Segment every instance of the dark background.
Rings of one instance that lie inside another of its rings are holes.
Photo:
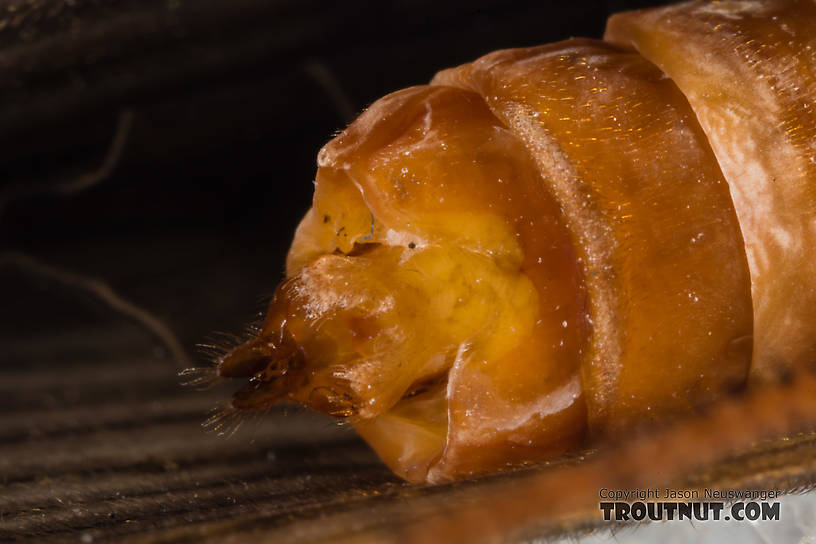
[[[106,305],[61,281],[20,263],[20,252],[46,266],[108,283],[119,295],[167,323],[188,351],[213,331],[237,331],[251,319],[282,276],[284,257],[296,224],[310,203],[317,150],[368,104],[390,91],[428,81],[438,69],[462,63],[498,48],[533,45],[578,36],[600,37],[609,13],[659,3],[652,0],[576,0],[565,2],[474,0],[457,4],[428,0],[323,2],[283,0],[186,1],[182,0],[11,1],[0,6],[0,247],[7,258],[0,262],[0,340],[7,346],[45,342],[59,330],[81,331],[86,319],[108,320]],[[121,153],[114,153],[103,176],[94,176],[104,163],[120,123]],[[9,346],[6,363],[22,364]],[[70,189],[73,182],[90,186],[81,190]]]

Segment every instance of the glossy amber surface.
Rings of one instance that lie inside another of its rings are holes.
[[[641,421],[684,412],[743,384],[749,368],[752,324],[748,273],[741,236],[727,187],[714,156],[687,101],[670,79],[639,55],[596,40],[578,39],[539,47],[495,52],[464,67],[438,74],[435,83],[466,86],[481,94],[497,117],[518,134],[533,153],[549,187],[561,205],[576,244],[587,292],[586,322],[587,346],[582,356],[582,379],[593,432],[608,433],[629,428]]]
[[[752,378],[761,381],[778,379],[799,365],[816,363],[816,261],[812,252],[816,244],[816,31],[816,4],[811,0],[782,0],[758,2],[734,1],[712,2],[695,1],[662,8],[619,14],[609,19],[606,39],[634,48],[668,74],[688,98],[715,152],[729,185],[745,240],[751,275],[755,318],[755,342]]]
[[[252,344],[253,358],[241,347],[222,363],[223,373],[252,361],[245,374],[264,372],[275,379],[257,379],[239,398],[244,408],[259,407],[273,398],[293,400],[348,418],[394,470],[410,480],[444,479],[497,469],[513,463],[555,455],[579,444],[585,433],[586,413],[579,376],[583,290],[571,237],[531,155],[520,140],[496,119],[479,95],[459,88],[425,86],[402,91],[380,100],[320,153],[314,204],[299,228],[287,262],[291,279],[279,289],[260,338]],[[290,385],[281,390],[280,370],[282,357]],[[293,354],[279,346],[294,346]]]
[[[780,357],[809,350],[798,323],[805,317],[813,266],[802,257],[813,222],[805,149],[814,142],[806,114],[784,117],[807,101],[759,102],[775,134],[784,126],[788,141],[743,132],[739,110],[759,100],[751,87],[759,72],[740,69],[741,60],[721,60],[733,68],[726,83],[676,83],[661,68],[704,81],[704,70],[689,67],[705,51],[721,59],[735,43],[754,44],[744,36],[765,24],[756,18],[725,14],[727,21],[695,42],[694,12],[701,3],[613,18],[607,35],[617,43],[578,39],[539,47],[495,52],[467,65],[439,73],[430,84],[384,96],[319,152],[313,204],[298,228],[287,262],[287,280],[278,288],[260,335],[226,355],[219,364],[220,375],[251,378],[232,402],[239,409],[262,409],[278,401],[294,401],[349,421],[397,474],[411,481],[443,481],[551,458],[602,436],[622,436],[641,426],[682,416],[746,385],[756,333],[756,355],[771,347],[759,322],[788,311],[788,340],[800,339]],[[791,166],[784,188],[766,189],[769,165],[778,159],[753,151],[752,181],[741,189],[727,183],[729,163],[718,155],[729,146],[748,156],[752,146],[777,144]],[[790,24],[790,48],[798,53],[784,92],[793,93],[794,76],[814,96],[800,24]],[[743,219],[746,208],[755,215],[782,211],[783,196],[799,218],[801,241],[791,242],[794,212],[780,212],[767,231]],[[757,268],[758,246],[784,265],[780,284]],[[717,131],[706,124],[707,114],[727,119]],[[645,51],[658,67],[630,47]]]

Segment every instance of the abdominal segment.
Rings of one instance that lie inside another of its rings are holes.
[[[698,1],[614,15],[607,24],[606,39],[633,48],[668,74],[688,99],[715,152],[730,188],[745,242],[751,276],[756,337],[751,372],[754,384],[784,380],[816,362],[816,259],[812,258],[816,237],[816,163],[816,2],[791,0],[756,2],[710,2]]]
[[[579,376],[581,281],[569,234],[526,149],[517,138],[499,123],[476,94],[454,88],[414,88],[375,104],[345,135],[366,123],[366,130],[351,138],[338,137],[322,151],[313,206],[300,225],[288,259],[288,279],[277,289],[260,336],[228,354],[220,364],[221,375],[250,377],[250,382],[233,398],[235,407],[259,410],[279,401],[294,401],[335,416],[348,418],[391,468],[410,481],[448,479],[560,453],[581,443],[587,423]]]
[[[580,261],[586,293],[587,346],[582,355],[581,374],[591,434],[616,436],[646,422],[657,422],[689,412],[743,386],[748,375],[752,342],[752,318],[750,280],[742,235],[726,181],[692,107],[671,79],[637,53],[597,40],[575,39],[537,47],[494,52],[464,67],[439,73],[434,83],[469,88],[483,95],[492,112],[517,134],[532,152],[547,186],[561,206]]]
[[[587,441],[690,411],[745,383],[751,351],[751,303],[746,258],[727,186],[687,103],[661,72],[635,55],[589,41],[573,41],[538,49],[501,52],[437,77],[433,85],[410,88],[380,99],[320,152],[313,204],[299,226],[287,259],[287,279],[277,288],[260,335],[221,358],[219,374],[250,379],[232,400],[237,409],[256,410],[289,400],[351,422],[389,467],[408,481],[444,481],[548,459],[585,445]]]

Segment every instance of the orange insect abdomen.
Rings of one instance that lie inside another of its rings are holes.
[[[816,56],[807,46],[816,29],[813,5],[794,2],[691,3],[615,16],[605,41],[577,39],[539,47],[494,52],[472,63],[439,73],[430,84],[403,90],[380,99],[319,152],[314,203],[298,228],[287,262],[287,281],[279,288],[260,335],[220,360],[220,374],[253,378],[235,398],[238,409],[258,409],[288,399],[350,421],[396,473],[412,481],[442,481],[552,457],[596,439],[681,417],[744,387],[751,371],[758,382],[774,378],[780,358],[792,369],[806,362],[816,332],[814,266],[805,256],[816,239],[816,203],[808,197],[816,179],[807,159],[815,155],[811,104],[816,86]],[[750,149],[776,148],[795,168],[787,172],[776,160],[757,160],[747,178],[733,167]],[[799,63],[763,57],[764,46],[781,48],[778,33],[792,33],[787,45]],[[766,100],[765,74],[775,62],[784,70],[776,102]],[[703,75],[689,61],[692,49],[724,59]],[[771,129],[751,132],[755,123],[748,102],[772,120]],[[736,106],[710,93],[712,77]],[[736,37],[756,54],[745,56],[731,43]],[[765,228],[756,216],[763,212],[774,215]]]

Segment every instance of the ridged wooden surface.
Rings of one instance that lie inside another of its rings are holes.
[[[0,542],[97,542],[118,541],[173,542],[226,541],[245,542],[387,541],[398,537],[403,529],[456,504],[458,497],[494,482],[496,478],[455,486],[413,487],[398,481],[348,429],[298,409],[278,410],[246,423],[229,438],[201,429],[208,412],[223,402],[230,388],[219,387],[203,392],[180,386],[175,367],[168,359],[151,353],[156,343],[135,326],[114,318],[107,326],[54,338],[52,343],[6,343],[22,367],[0,373]],[[772,482],[789,488],[807,483],[815,473],[813,436],[803,436],[698,476],[701,481],[761,484]],[[543,511],[541,534],[598,527],[598,519],[589,518],[571,527],[549,527]],[[98,359],[102,354],[118,354],[118,359]]]
[[[256,422],[251,420],[229,438],[201,427],[210,410],[222,403],[229,394],[221,388],[203,392],[180,386],[176,367],[169,359],[148,354],[153,342],[134,326],[119,325],[62,337],[16,352],[21,368],[0,370],[0,540],[41,542],[117,540],[129,534],[159,539],[165,531],[226,520],[263,518],[270,528],[355,505],[377,493],[399,493],[403,487],[351,433],[322,418],[295,409],[289,414],[277,411]],[[113,359],[83,362],[83,356],[93,360],[94,353],[121,354]]]

